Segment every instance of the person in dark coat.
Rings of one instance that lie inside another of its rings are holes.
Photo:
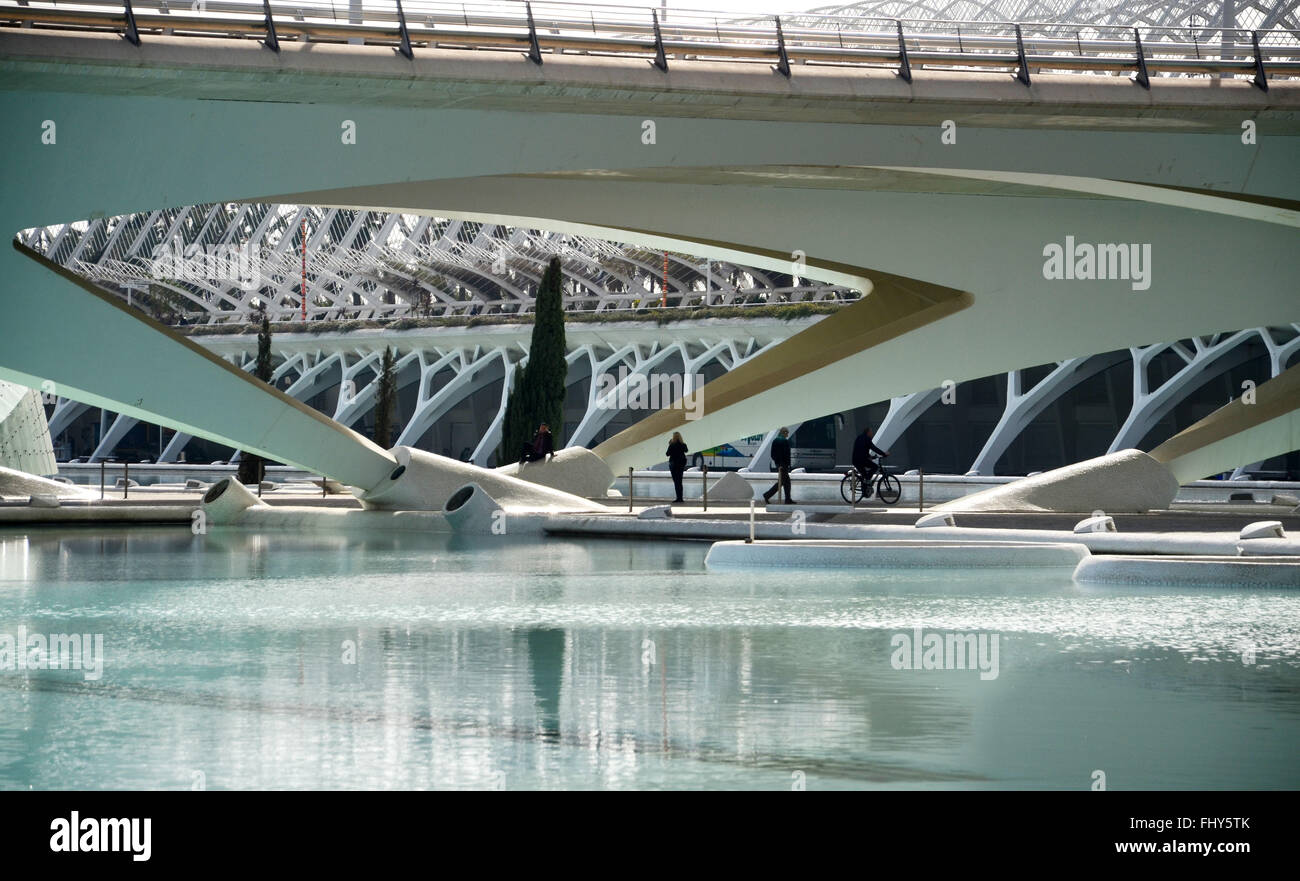
[[[520,462],[542,461],[554,457],[553,439],[547,424],[542,422],[531,444],[525,444],[521,452]]]
[[[776,494],[779,490],[783,490],[785,504],[794,504],[791,495],[791,483],[789,475],[791,460],[791,450],[788,438],[789,432],[787,428],[781,428],[778,436],[773,442],[771,448],[772,465],[776,468],[778,475],[777,481],[763,495],[765,503],[770,502],[771,497]]]
[[[666,451],[675,490],[675,503],[683,503],[683,475],[686,468],[686,458],[689,451],[687,446],[684,442],[680,432],[673,432]]]
[[[871,457],[871,453],[886,458],[890,452],[881,449],[874,444],[870,427],[866,427],[862,433],[855,439],[852,456],[852,463],[859,473],[863,486],[863,498],[869,497],[872,492],[872,483],[873,475],[878,469]]]

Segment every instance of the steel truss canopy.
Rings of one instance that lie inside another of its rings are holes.
[[[1272,0],[1117,0],[933,0],[869,0],[859,3],[819,6],[808,10],[809,24],[829,16],[848,23],[856,19],[926,19],[949,22],[1031,22],[1049,24],[1073,23],[1103,26],[1194,29],[1207,33],[1202,42],[1209,42],[1207,34],[1221,28],[1253,30],[1300,29],[1296,3]],[[790,21],[801,22],[799,15],[790,15]]]
[[[860,292],[799,277],[796,263],[787,274],[582,236],[464,220],[366,210],[275,204],[217,203],[147,212],[24,230],[17,240],[168,324],[244,323],[264,311],[272,321],[294,321],[302,316],[303,231],[308,319],[368,319],[530,313],[545,264],[558,255],[565,271],[565,310],[595,312],[655,307],[748,306],[803,302],[844,302],[860,298]]]

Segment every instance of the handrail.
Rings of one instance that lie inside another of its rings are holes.
[[[1020,66],[1015,23],[867,18],[795,12],[782,16],[779,39],[775,17],[737,19],[734,13],[658,10],[659,41],[652,7],[590,6],[545,0],[530,4],[536,29],[530,31],[525,4],[494,2],[463,3],[411,0],[398,9],[397,0],[368,0],[364,3],[311,1],[269,3],[277,39],[367,42],[401,49],[426,47],[528,51],[534,34],[545,57],[571,52],[656,58],[660,48],[676,60],[775,61],[784,50],[792,63],[933,68],[1014,70]],[[1187,75],[1223,74],[1249,76],[1264,89],[1263,71],[1271,78],[1300,76],[1300,32],[1278,29],[1261,32],[1205,27],[1123,27],[1091,24],[1019,23],[1026,66],[1038,71],[1105,74],[1138,73],[1143,64],[1150,74]],[[262,0],[131,0],[135,31],[144,39],[157,34],[216,37],[267,36],[268,28]],[[128,23],[124,0],[0,0],[0,20],[28,27],[125,31]]]

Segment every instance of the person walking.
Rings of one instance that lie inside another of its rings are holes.
[[[788,429],[784,427],[780,429],[778,437],[774,439],[771,448],[771,460],[778,473],[777,481],[763,495],[764,502],[769,503],[772,496],[780,490],[784,491],[784,504],[794,504],[791,494],[791,483],[789,474],[791,462],[791,452]]]
[[[683,494],[683,477],[686,466],[688,448],[679,432],[675,431],[671,436],[666,452],[675,490],[675,503],[684,503]]]

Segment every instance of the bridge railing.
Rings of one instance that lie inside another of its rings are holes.
[[[390,45],[406,53],[430,47],[522,51],[539,64],[547,57],[567,53],[638,56],[667,65],[700,60],[774,63],[787,75],[791,64],[894,67],[909,75],[913,69],[1014,70],[1028,83],[1030,71],[1114,75],[1136,73],[1145,85],[1148,76],[1245,75],[1264,87],[1268,77],[1300,76],[1300,32],[1277,29],[1258,31],[1204,27],[1120,27],[1085,24],[892,20],[808,13],[742,18],[733,13],[555,2],[444,2],[433,0],[310,0],[283,2],[239,0],[0,0],[0,21],[27,27],[117,30],[134,40],[154,35],[259,38],[276,47],[281,38]]]

